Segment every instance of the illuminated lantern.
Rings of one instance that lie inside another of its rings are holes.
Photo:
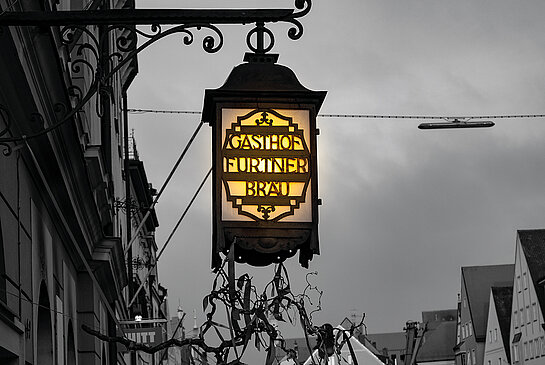
[[[226,255],[233,246],[235,260],[255,266],[263,266],[283,261],[299,252],[299,261],[305,268],[314,255],[319,253],[318,234],[318,216],[316,130],[316,117],[326,95],[326,91],[312,91],[302,86],[293,72],[287,67],[276,64],[278,55],[246,54],[245,63],[235,67],[221,88],[206,91],[203,110],[203,121],[209,123],[213,129],[213,267],[217,268],[221,262],[220,252]]]

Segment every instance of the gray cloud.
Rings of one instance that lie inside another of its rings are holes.
[[[421,310],[455,308],[461,266],[512,262],[516,228],[543,228],[545,208],[543,185],[545,178],[544,120],[498,120],[494,129],[465,131],[419,131],[417,120],[363,120],[321,118],[318,122],[321,132],[319,139],[320,194],[325,203],[320,209],[320,235],[322,254],[311,263],[311,270],[320,271],[315,281],[324,291],[324,307],[315,320],[338,322],[353,309],[366,313],[369,332],[401,330],[406,320],[419,318]],[[339,113],[434,115],[466,115],[543,113],[545,43],[542,16],[545,6],[541,1],[512,2],[505,0],[483,1],[347,1],[339,2],[315,1],[308,19],[303,19],[305,34],[297,43],[286,39],[287,26],[273,25],[281,63],[291,66],[306,87],[329,91],[322,112]],[[201,110],[204,89],[220,87],[233,66],[242,61],[245,34],[240,27],[227,27],[225,45],[218,55],[207,55],[197,45],[182,47],[180,39],[167,39],[140,57],[140,73],[129,93],[130,107]],[[160,263],[160,281],[169,288],[170,300],[176,307],[179,297],[186,310],[199,309],[202,298],[211,287],[210,260],[211,234],[211,194],[209,182]],[[150,181],[159,187],[198,122],[198,116],[145,115],[130,115]],[[157,233],[159,244],[164,241],[210,165],[210,130],[206,125],[158,207],[161,228]],[[289,264],[295,288],[303,289],[305,272],[294,259]],[[250,270],[260,281],[272,276],[270,269]]]

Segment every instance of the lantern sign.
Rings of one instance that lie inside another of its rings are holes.
[[[214,223],[213,242],[213,267],[217,268],[221,261],[219,253],[227,254],[232,247],[236,261],[262,266],[282,261],[300,251],[300,263],[306,267],[313,254],[319,253],[317,224],[318,216],[316,134],[315,117],[325,97],[325,92],[317,92],[306,89],[300,84],[292,71],[286,67],[275,64],[276,58],[252,60],[236,67],[222,87],[214,90],[206,90],[203,117],[213,128],[214,190],[213,201]]]
[[[227,220],[245,221],[249,220],[279,222],[295,214],[297,219],[308,222],[312,221],[311,200],[307,195],[311,178],[311,161],[308,111],[260,109],[251,110],[237,109],[223,109],[223,134],[221,155],[223,166],[221,179],[225,196],[222,200],[222,219]]]

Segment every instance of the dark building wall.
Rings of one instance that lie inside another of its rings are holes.
[[[118,308],[116,316],[127,318],[127,313],[122,296],[126,294],[126,269],[120,240],[121,228],[117,229],[112,225],[116,212],[112,209],[114,198],[124,196],[119,148],[121,130],[119,126],[121,87],[115,85],[112,97],[117,107],[110,107],[106,123],[94,113],[94,104],[76,117],[48,134],[9,145],[14,149],[9,154],[4,145],[0,146],[0,364],[73,364],[76,357],[80,364],[112,364],[117,362],[104,343],[80,330],[82,323],[111,335],[113,319],[107,308]],[[18,137],[31,134],[57,122],[73,101],[67,91],[72,82],[88,86],[90,74],[74,75],[67,62],[70,52],[59,43],[59,28],[10,27],[0,29],[0,137]],[[29,0],[13,4],[13,11],[42,10],[47,2]],[[62,0],[60,5],[68,7],[77,4]]]

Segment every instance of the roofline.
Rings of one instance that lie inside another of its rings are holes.
[[[462,267],[462,278],[465,290],[466,296],[467,305],[471,323],[472,329],[472,331],[475,336],[476,339],[477,337],[475,333],[475,329],[473,316],[473,312],[471,308],[471,303],[470,298],[468,294],[468,289],[467,287],[465,275],[464,276],[463,271],[464,267]],[[461,311],[460,313],[460,320],[461,318]],[[457,321],[456,319],[458,326],[458,318]]]
[[[455,356],[448,357],[444,357],[436,358],[435,357],[427,359],[428,358],[420,358],[419,360],[418,355],[416,359],[418,363],[419,362],[436,361],[438,361],[454,360]]]
[[[506,263],[502,264],[496,264],[482,265],[464,266],[461,267],[462,270],[472,268],[492,267],[497,267],[504,266],[515,265],[512,263]]]

